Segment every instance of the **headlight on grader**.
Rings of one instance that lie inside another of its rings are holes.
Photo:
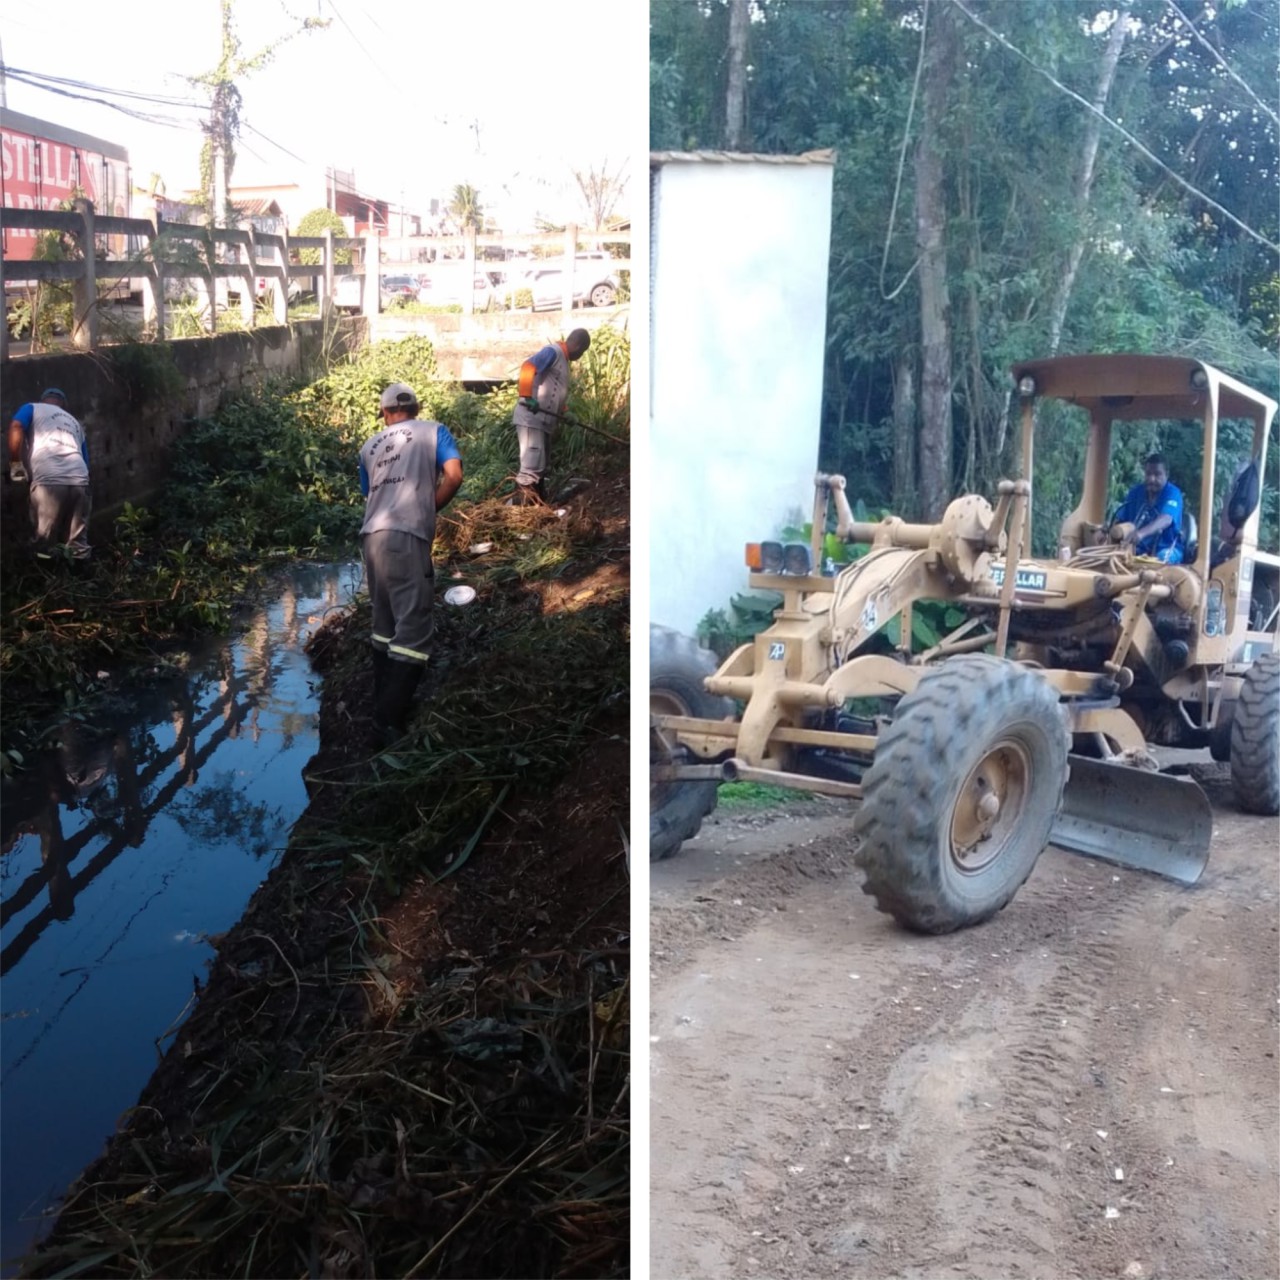
[[[744,560],[748,568],[756,572],[804,576],[810,573],[812,565],[810,550],[805,544],[783,544],[777,541],[745,544]]]
[[[783,550],[783,573],[805,576],[810,572],[812,566],[809,547],[804,544],[794,544],[787,544]]]

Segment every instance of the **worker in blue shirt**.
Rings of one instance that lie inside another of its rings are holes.
[[[450,502],[463,482],[463,467],[458,447],[448,428],[438,422],[418,420],[418,396],[404,383],[393,383],[380,394],[380,410],[386,428],[364,444],[359,456],[359,479],[367,502],[361,535],[366,581],[371,601],[374,668],[374,722],[380,738],[387,743],[404,733],[414,693],[429,659],[433,622],[434,569],[431,556],[437,513]]]
[[[1137,554],[1154,558],[1169,564],[1182,563],[1182,545],[1183,495],[1180,489],[1169,481],[1164,456],[1154,452],[1144,461],[1144,481],[1130,489],[1124,501],[1117,510],[1110,523],[1112,529],[1121,524],[1132,525],[1122,540],[1122,545],[1133,547]]]
[[[88,451],[84,429],[67,408],[67,396],[58,388],[48,388],[37,402],[24,404],[13,417],[8,432],[9,476],[15,483],[30,481],[29,497],[37,555],[44,560],[50,558],[49,548],[55,543],[64,543],[76,560],[87,560],[91,551],[86,536],[90,511]]]
[[[517,382],[518,398],[513,414],[520,456],[516,490],[508,505],[531,505],[545,499],[544,476],[549,464],[550,440],[563,415],[569,393],[570,365],[580,359],[590,346],[590,337],[586,330],[578,328],[570,332],[564,341],[548,344],[522,363]]]

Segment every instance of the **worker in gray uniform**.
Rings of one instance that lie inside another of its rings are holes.
[[[393,383],[380,394],[380,411],[385,427],[361,447],[358,477],[367,502],[361,532],[366,581],[371,601],[374,668],[374,722],[384,743],[404,733],[414,692],[429,660],[433,623],[434,572],[431,554],[437,514],[450,502],[463,482],[463,465],[457,444],[446,425],[418,419],[418,397],[407,384]]]
[[[90,555],[87,533],[90,510],[88,451],[85,433],[79,421],[68,412],[66,395],[55,387],[44,391],[39,402],[24,404],[12,418],[8,431],[9,475],[14,482],[30,481],[29,499],[37,556],[49,560],[51,547],[57,543],[65,544],[76,561],[86,561]]]
[[[571,363],[580,358],[590,346],[590,337],[585,329],[572,330],[565,340],[548,344],[523,362],[518,378],[518,400],[513,413],[520,453],[517,488],[508,505],[528,505],[545,498],[544,475],[549,463],[550,437],[564,411],[568,397]]]

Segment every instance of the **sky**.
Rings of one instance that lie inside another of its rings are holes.
[[[432,197],[447,197],[457,183],[470,183],[506,231],[531,230],[535,213],[558,223],[586,217],[572,171],[601,166],[628,179],[623,205],[647,193],[647,5],[639,0],[354,0],[236,0],[234,22],[244,57],[276,44],[309,17],[328,19],[329,27],[293,36],[264,67],[240,79],[243,124],[232,186],[292,181],[302,172],[322,173],[327,166],[353,173],[361,192],[424,214]],[[11,109],[125,145],[136,184],[160,172],[170,198],[197,184],[204,93],[186,80],[214,68],[220,49],[219,0],[135,0],[116,8],[94,0],[60,0],[52,11],[43,0],[4,0],[0,49],[6,67],[192,104],[158,104],[81,89],[70,90],[164,118],[172,124],[148,123],[105,106],[5,78],[5,104]]]

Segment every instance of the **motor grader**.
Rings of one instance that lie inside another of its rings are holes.
[[[994,506],[980,495],[957,497],[936,524],[855,520],[840,475],[817,475],[811,543],[751,547],[750,587],[782,594],[771,625],[713,670],[710,655],[673,631],[655,627],[651,637],[651,859],[669,857],[698,829],[724,780],[750,780],[859,801],[852,823],[866,893],[907,928],[939,934],[986,920],[1011,901],[1047,843],[1194,884],[1207,862],[1211,832],[1209,800],[1191,777],[1159,772],[1152,747],[1206,748],[1229,764],[1236,801],[1248,812],[1280,812],[1280,654],[1277,639],[1280,557],[1258,549],[1260,482],[1276,403],[1199,360],[1103,354],[1027,361],[1012,369],[1021,421],[1020,476],[999,483]],[[1145,557],[1124,537],[1133,526],[1107,527],[1112,427],[1138,420],[1197,434],[1202,463],[1198,493],[1186,493],[1180,564]],[[1080,503],[1061,523],[1056,556],[1029,555],[1037,407],[1048,398],[1087,413],[1087,441]],[[1238,419],[1249,451],[1214,521],[1219,424]],[[952,625],[926,648],[914,643],[913,611],[930,608],[939,601]],[[861,557],[823,573],[823,539],[833,517],[839,539],[868,548]]]

